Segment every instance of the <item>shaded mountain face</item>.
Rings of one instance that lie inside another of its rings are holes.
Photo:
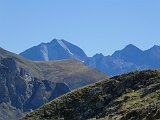
[[[138,65],[139,65],[143,64],[142,55],[143,55],[143,51],[138,48],[135,46],[131,44],[128,45],[123,49],[119,51],[117,51],[114,53],[113,53],[112,57],[116,59],[121,59],[125,61],[125,62],[129,62],[134,63]]]
[[[13,53],[7,51],[1,48],[0,49],[0,119],[9,120],[14,120],[19,118],[24,112],[28,112],[35,109],[56,98],[74,89],[93,83],[105,78],[107,76],[103,74],[82,64],[83,63],[73,60],[60,61],[38,62],[33,62],[26,59]],[[91,74],[92,76],[89,75]]]
[[[114,119],[119,120],[143,120],[141,119],[149,120],[153,120],[160,119],[160,71],[155,71],[148,70],[146,71],[137,71],[124,74],[107,79],[101,82],[99,82],[71,92],[56,99],[47,104],[40,108],[24,116],[21,120],[47,120],[56,119],[61,120],[59,119],[70,120],[84,120],[88,119],[92,120],[98,119],[103,120],[101,119],[110,120]]]
[[[77,46],[74,45],[64,40],[53,39],[50,43],[41,43],[40,45],[32,47],[25,51],[19,54],[22,56],[28,59],[33,60],[40,60],[45,61],[54,60],[71,59],[83,60],[84,59],[87,57],[83,50]]]
[[[144,58],[146,58],[145,63],[149,66],[156,68],[160,68],[160,62],[159,64],[160,58],[160,46],[154,45],[156,46],[154,46],[151,48],[145,51],[144,52]]]
[[[133,45],[129,45],[127,46],[122,50],[118,51],[117,51],[111,56],[114,58],[118,58],[124,60],[126,62],[134,63],[135,64],[139,66],[143,65],[147,65],[146,66],[155,68],[158,67],[159,69],[160,65],[159,67],[160,64],[157,64],[160,59],[160,46],[158,46],[156,45],[149,49],[144,51],[140,50],[140,49]]]
[[[91,67],[95,68],[111,76],[116,75],[130,71],[138,70],[143,69],[143,67],[141,68],[135,64],[134,63],[126,62],[122,59],[116,59],[110,56],[105,56],[100,59],[97,59],[97,56],[95,56],[85,61],[85,65],[86,64]]]

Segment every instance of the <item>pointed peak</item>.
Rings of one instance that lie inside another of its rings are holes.
[[[51,45],[56,45],[54,44],[61,45],[62,42],[63,44],[64,40],[62,39],[57,39],[55,38],[53,39],[49,42],[44,43],[46,42],[42,42],[38,45],[33,47],[37,47],[37,46],[41,47]]]
[[[138,48],[136,46],[132,44],[128,44],[125,48]]]
[[[118,55],[119,57],[119,54],[130,54],[130,53],[134,54],[142,52],[142,50],[135,46],[136,45],[130,44],[128,45],[124,48],[122,50],[118,50],[113,53],[112,56],[117,56]]]
[[[54,38],[50,43],[58,42],[59,39]]]
[[[132,44],[130,44],[126,46],[123,50],[130,50],[128,51],[132,50],[136,50],[143,51],[136,46]]]
[[[158,50],[159,51],[160,50],[160,46],[156,45],[154,45],[154,46],[147,50],[145,51],[157,51]]]
[[[155,49],[160,48],[160,46],[156,45],[155,45],[150,49],[154,49],[157,48]]]

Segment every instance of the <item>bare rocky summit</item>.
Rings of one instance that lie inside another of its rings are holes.
[[[87,56],[82,49],[77,46],[70,43],[62,39],[53,39],[51,42],[47,43],[42,43],[36,46],[30,48],[19,54],[22,56],[28,59],[33,60],[40,60],[44,61],[55,60],[72,59],[80,60],[84,60]]]

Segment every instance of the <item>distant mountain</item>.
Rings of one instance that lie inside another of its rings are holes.
[[[155,68],[158,67],[159,69],[160,65],[159,67],[160,63],[159,64],[160,56],[160,46],[158,46],[156,45],[149,49],[144,51],[140,50],[140,49],[133,45],[129,45],[127,46],[122,50],[118,51],[117,51],[111,56],[114,58],[116,58],[124,60],[126,62],[134,63],[135,64],[139,66],[143,65],[147,65],[146,66]]]
[[[97,54],[94,56],[86,60],[85,63],[90,66],[98,69],[107,74],[112,76],[115,75],[120,74],[131,71],[137,70],[154,69],[159,69],[160,67],[160,46],[158,46],[156,45],[149,49],[144,51],[141,50],[135,46],[131,44],[128,44],[124,49],[120,50],[119,50],[115,52],[110,56],[105,56],[101,54]]]
[[[143,60],[145,61],[143,62],[151,68],[153,67],[154,68],[160,68],[160,46],[156,45],[153,46],[153,47],[145,51],[144,50],[144,54],[143,57],[147,59]]]
[[[137,66],[132,63],[125,62],[124,60],[120,59],[115,59],[110,56],[106,56],[102,57],[102,55],[100,60],[99,57],[96,55],[91,58],[86,60],[85,63],[86,64],[91,67],[95,68],[111,76],[123,73],[130,71],[137,70],[139,70],[138,66]]]
[[[19,118],[23,113],[28,112],[37,108],[59,96],[60,96],[70,91],[83,86],[96,82],[103,79],[107,77],[106,75],[94,69],[92,69],[86,66],[81,62],[74,60],[52,61],[44,62],[46,61],[36,62],[38,61],[33,62],[26,59],[20,56],[0,48],[0,120],[14,120]]]
[[[54,39],[50,42],[48,43],[41,43],[40,45],[32,47],[25,51],[19,54],[22,56],[28,59],[33,60],[43,60],[45,61],[54,60],[71,59],[84,60],[87,56],[82,49],[77,46],[70,43],[64,40]]]
[[[76,90],[69,93],[58,98],[30,113],[24,116],[21,120],[97,120],[95,119],[102,120],[156,120],[160,119],[160,99],[159,101],[160,93],[160,71],[154,70],[148,70],[146,71],[137,71],[128,73],[113,77],[97,83]]]
[[[147,50],[143,51],[137,47],[131,44],[127,45],[124,49],[115,51],[112,55],[106,56],[102,54],[97,54],[92,57],[87,57],[85,53],[84,53],[82,49],[64,40],[59,40],[55,39],[49,43],[43,43],[37,46],[27,50],[24,52],[19,55],[21,55],[26,58],[33,60],[52,60],[56,59],[60,60],[65,59],[76,59],[82,61],[87,65],[91,67],[95,68],[111,76],[124,73],[127,72],[136,70],[155,69],[160,68],[160,46],[156,45],[151,48]]]
[[[117,51],[114,53],[113,53],[112,57],[116,59],[121,59],[125,61],[126,62],[134,63],[138,65],[144,64],[143,63],[142,58],[141,58],[143,55],[143,51],[138,48],[135,46],[131,44],[127,45],[124,49]]]

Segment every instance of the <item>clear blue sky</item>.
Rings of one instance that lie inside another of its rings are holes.
[[[79,46],[90,56],[96,53],[102,53],[106,55],[111,54],[117,49],[121,49],[126,45],[131,43],[142,49],[146,49],[149,48],[155,44],[160,45],[160,0],[0,0],[0,46],[6,49],[14,52],[19,53],[30,47],[37,45],[42,42],[48,42],[55,38],[64,39]]]

